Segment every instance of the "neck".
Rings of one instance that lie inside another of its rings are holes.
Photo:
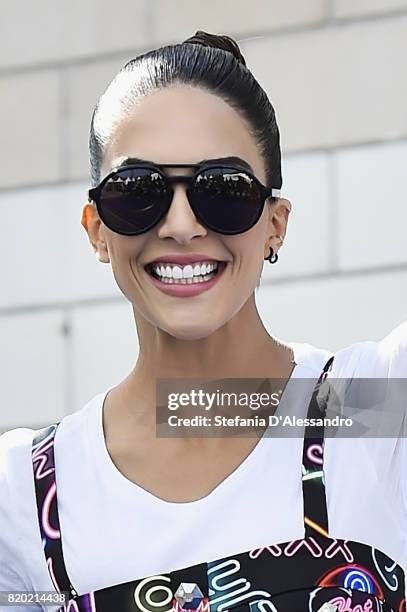
[[[139,340],[139,354],[137,363],[126,381],[130,384],[142,382],[143,387],[155,384],[156,378],[264,378],[287,374],[287,364],[292,363],[293,355],[291,349],[272,337],[265,328],[259,315],[253,295],[231,320],[207,337],[194,340],[188,340],[176,338],[156,327],[136,313],[133,308]]]
[[[261,379],[289,379],[294,368],[292,348],[271,337],[264,327],[252,296],[248,301],[230,321],[210,335],[201,339],[187,340],[176,338],[152,325],[134,311],[140,347],[138,359],[132,371],[111,393],[105,404],[105,425],[110,419],[109,414],[112,409],[112,421],[128,430],[130,421],[137,424],[136,431],[150,432],[150,437],[155,435],[155,414],[157,379],[167,378],[226,379],[230,378]],[[280,382],[276,389],[282,388]]]

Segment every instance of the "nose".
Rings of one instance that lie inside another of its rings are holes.
[[[173,186],[174,192],[173,198],[167,214],[158,226],[157,234],[159,238],[166,238],[171,237],[181,244],[186,244],[194,237],[207,235],[207,229],[197,219],[190,205],[187,197],[185,184],[177,184]]]

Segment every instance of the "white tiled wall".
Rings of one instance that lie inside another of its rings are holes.
[[[407,202],[406,189],[407,167],[407,141],[343,150],[334,154],[337,206],[336,225],[338,252],[338,265],[341,270],[401,264],[407,262]]]
[[[405,103],[407,98],[407,79],[403,78],[404,71],[404,59],[407,53],[407,15],[394,18],[331,24],[321,28],[288,33],[283,36],[262,36],[245,44],[247,62],[275,105],[282,135],[282,145],[286,151],[307,150],[311,148],[328,147],[406,136],[407,132],[407,116]]]
[[[63,331],[64,321],[64,314],[62,310],[54,310],[0,316],[0,361],[1,385],[0,431],[16,426],[39,427],[63,416],[66,410],[65,400],[66,386],[71,383],[67,379],[67,363],[66,344]]]
[[[402,10],[407,8],[407,0],[334,0],[333,5],[334,11],[334,15],[340,17],[346,16],[347,17],[358,16],[366,14],[386,14],[386,12],[398,10]]]
[[[197,2],[192,3],[187,0],[174,0],[170,3],[165,0],[158,0],[153,3],[154,36],[153,40],[160,43],[164,40],[171,42],[182,40],[193,35],[197,29],[206,30],[210,32],[228,32],[241,38],[259,31],[275,31],[281,28],[292,26],[301,26],[320,22],[326,15],[326,3],[322,0],[309,0],[305,3],[301,0],[291,0],[285,3],[278,0],[255,0],[249,3],[232,0]]]
[[[0,308],[15,308],[75,302],[79,300],[111,298],[120,294],[114,282],[110,266],[97,261],[87,235],[80,222],[82,207],[86,199],[86,184],[80,183],[10,191],[0,193],[0,212],[2,219],[1,227],[0,254],[1,261],[8,264],[2,266],[2,290],[0,294]]]
[[[60,144],[59,89],[60,84],[57,71],[49,69],[25,73],[7,74],[0,78],[1,101],[0,130],[2,137],[0,151],[1,170],[0,175],[0,188],[19,186],[58,180],[60,176]]]
[[[110,303],[84,307],[77,307],[72,310],[71,320],[72,340],[72,375],[74,382],[74,402],[76,407],[80,407],[93,396],[110,386],[117,384],[130,373],[137,359],[139,345],[134,322],[133,312],[130,304],[123,299]]]
[[[289,218],[286,237],[284,243],[279,252],[279,261],[275,266],[266,261],[263,269],[262,282],[272,281],[273,279],[327,272],[332,268],[332,229],[333,223],[332,216],[333,210],[330,189],[330,154],[324,153],[306,153],[308,154],[292,155],[283,161],[283,178],[282,197],[286,198],[291,202],[292,208]]]
[[[257,301],[262,318],[270,333],[284,340],[296,342],[307,342],[322,348],[337,350],[357,341],[368,340],[379,340],[406,319],[407,291],[407,269],[399,270],[347,275],[332,275],[325,277],[293,282],[283,282],[261,286],[257,292]]]
[[[24,13],[18,3],[9,2],[2,12],[1,27],[2,52],[0,56],[0,65],[9,68],[20,68],[45,63],[64,62],[116,52],[123,48],[127,49],[132,46],[141,47],[149,42],[150,37],[147,0],[126,0],[120,4],[120,12],[111,2],[95,0],[70,0],[69,6],[59,5],[52,0],[41,0],[40,4],[28,2],[24,4]]]

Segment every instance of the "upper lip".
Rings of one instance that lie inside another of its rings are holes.
[[[206,261],[210,260],[215,261],[222,261],[208,255],[200,254],[168,254],[156,258],[148,262],[146,265],[150,265],[156,263],[163,263],[188,264],[202,261]]]

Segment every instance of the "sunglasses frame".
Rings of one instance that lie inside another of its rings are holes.
[[[161,221],[168,212],[172,202],[174,193],[171,185],[181,182],[188,184],[186,193],[189,204],[199,222],[212,231],[226,235],[235,235],[246,232],[254,226],[260,218],[264,208],[265,203],[268,197],[280,197],[280,190],[276,188],[268,187],[262,184],[260,180],[252,173],[247,169],[236,164],[174,164],[170,163],[153,165],[148,163],[137,163],[120,166],[113,170],[95,187],[88,190],[88,201],[95,204],[99,215],[104,224],[112,231],[121,235],[131,236],[143,234],[151,229]],[[192,184],[200,173],[214,168],[238,171],[244,173],[255,182],[261,195],[262,203],[254,221],[250,226],[241,231],[233,231],[225,232],[215,228],[202,219],[191,201],[189,193]],[[105,184],[120,171],[124,171],[131,170],[136,168],[149,169],[160,174],[166,182],[172,195],[171,199],[161,215],[155,222],[142,231],[130,232],[118,232],[114,229],[105,221],[102,207],[100,201],[100,197]],[[191,175],[174,175],[170,176],[163,172],[163,168],[191,168],[196,171]]]

